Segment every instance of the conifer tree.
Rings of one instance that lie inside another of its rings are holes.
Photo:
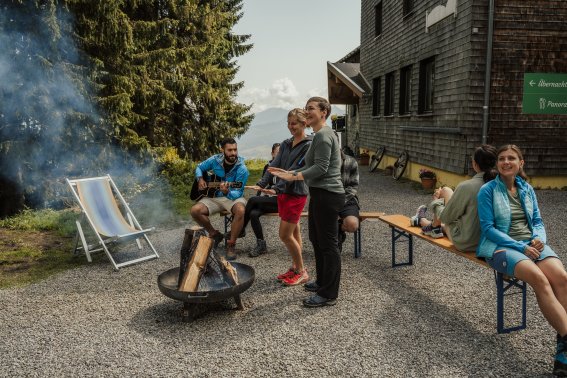
[[[68,0],[77,18],[77,31],[83,47],[96,64],[95,80],[102,87],[99,93],[101,107],[106,110],[122,141],[127,144],[139,144],[141,138],[152,146],[175,146],[181,156],[198,160],[218,150],[218,141],[225,136],[240,136],[245,132],[252,118],[246,114],[251,107],[236,103],[235,96],[243,83],[233,83],[237,69],[233,59],[249,50],[253,46],[244,44],[249,36],[232,34],[231,30],[241,16],[242,0],[169,0],[157,1],[143,0],[128,2],[113,0],[94,2],[86,0]]]

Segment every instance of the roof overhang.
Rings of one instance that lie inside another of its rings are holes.
[[[330,104],[357,104],[363,95],[370,93],[370,86],[360,71],[360,63],[335,63],[327,62],[328,90]]]

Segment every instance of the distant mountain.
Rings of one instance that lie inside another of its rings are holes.
[[[242,137],[237,140],[238,144],[239,154],[247,159],[259,158],[269,160],[271,157],[271,146],[277,142],[281,143],[284,140],[292,136],[287,128],[287,119],[288,109],[278,108],[270,108],[258,113],[257,112],[248,130]],[[331,114],[344,114],[344,110],[333,106]]]

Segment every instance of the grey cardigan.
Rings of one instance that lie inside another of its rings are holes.
[[[312,140],[312,136],[308,136],[303,140],[293,147],[293,137],[285,140],[281,143],[279,153],[270,164],[271,167],[281,168],[287,170],[296,170],[303,166],[305,163],[304,157],[311,144]],[[283,193],[302,196],[308,194],[308,188],[304,181],[299,180],[295,181],[288,181],[277,178],[275,185],[271,188],[276,190],[277,194]],[[273,175],[266,171],[266,172],[257,184],[259,186],[265,188],[269,183],[273,182]]]

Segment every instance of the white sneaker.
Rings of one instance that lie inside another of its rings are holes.
[[[426,205],[420,205],[417,210],[415,215],[411,218],[411,226],[416,227],[420,227],[420,219],[426,217],[427,207]]]

